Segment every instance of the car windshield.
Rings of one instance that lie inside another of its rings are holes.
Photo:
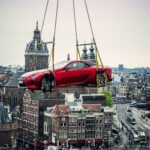
[[[63,62],[59,62],[55,64],[54,65],[54,69],[59,69],[63,67],[68,64],[68,61],[61,61]],[[49,68],[51,71],[53,67],[51,66]]]

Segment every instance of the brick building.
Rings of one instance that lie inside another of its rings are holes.
[[[20,141],[24,144],[22,145],[34,146],[36,140],[36,144],[39,141],[44,141],[44,112],[48,106],[51,107],[55,105],[56,105],[56,103],[60,104],[64,104],[65,102],[64,98],[60,99],[44,99],[38,100],[35,96],[33,100],[32,96],[35,95],[27,90],[26,90],[23,97],[23,102],[22,113],[18,116],[14,117],[16,118],[14,119],[18,121],[19,128],[18,131],[19,141]]]
[[[113,113],[112,109],[104,108],[104,110],[103,110],[101,105],[99,104],[84,104],[79,108],[81,109],[71,109],[71,107],[67,105],[57,105],[49,110],[45,111],[44,116],[44,133],[47,137],[47,140],[52,140],[52,142],[57,144],[58,145],[66,146],[71,145],[75,145],[79,147],[84,146],[89,144],[89,146],[97,146],[101,145],[104,141],[108,141],[110,136],[113,118]]]

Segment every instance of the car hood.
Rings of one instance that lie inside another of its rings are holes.
[[[41,69],[43,70],[39,70],[28,72],[22,75],[21,77],[24,78],[37,74],[42,73],[46,71],[48,71],[48,69]]]

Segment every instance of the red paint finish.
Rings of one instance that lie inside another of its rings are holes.
[[[55,69],[53,70],[52,68],[39,70],[26,73],[22,75],[19,79],[19,87],[27,87],[27,88],[32,90],[41,89],[41,82],[44,76],[47,75],[54,75],[55,87],[62,87],[76,85],[95,86],[96,86],[96,76],[97,70],[96,72],[96,67],[95,63],[90,62],[77,60],[78,61],[65,61],[55,64]],[[111,82],[112,78],[112,72],[110,68],[106,67],[103,71],[107,74],[109,82]],[[100,73],[102,70],[102,69],[100,66],[99,69]]]

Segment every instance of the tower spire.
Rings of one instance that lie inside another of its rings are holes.
[[[67,59],[69,62],[70,60],[70,54],[68,52]]]
[[[88,58],[86,45],[85,43],[83,50],[81,51],[83,51],[82,56],[82,60],[86,60]]]
[[[38,21],[36,21],[36,29],[34,31],[34,38],[33,36],[34,40],[38,40],[38,43],[41,39],[40,30],[38,28]]]
[[[38,30],[38,21],[36,21],[36,30]]]

